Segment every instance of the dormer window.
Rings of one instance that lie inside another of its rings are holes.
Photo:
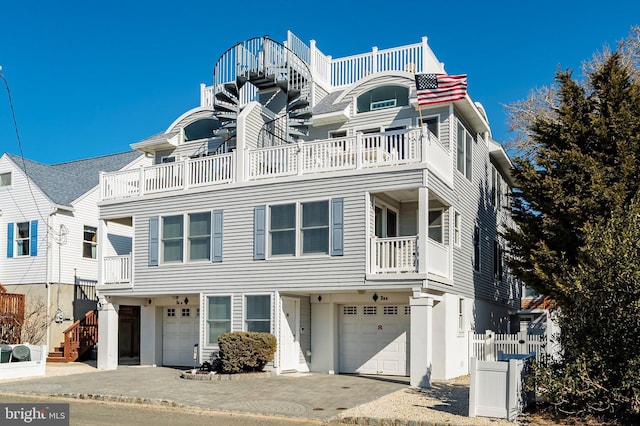
[[[360,113],[397,107],[408,106],[408,101],[409,90],[407,87],[399,86],[381,86],[368,91],[361,95],[357,99],[357,112]]]

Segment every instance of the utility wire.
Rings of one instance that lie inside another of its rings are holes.
[[[48,227],[57,243],[60,244],[57,240],[53,228],[44,217],[39,207],[39,204],[36,199],[31,184],[31,179],[28,172],[24,155],[14,107],[11,94],[10,88],[1,66],[0,67],[0,77],[3,81],[7,92],[11,112],[15,131],[24,172],[27,177],[27,184],[32,198],[39,215],[43,222]]]

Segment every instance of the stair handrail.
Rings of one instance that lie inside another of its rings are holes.
[[[97,310],[91,310],[86,313],[84,317],[76,321],[66,329],[63,333],[65,337],[63,351],[63,356],[66,360],[75,361],[83,353],[97,342],[97,321],[98,317]],[[86,327],[90,330],[87,334],[92,344],[81,348],[81,337],[78,331],[81,327]]]
[[[293,142],[287,139],[288,134],[287,127],[286,114],[277,117],[269,121],[264,123],[259,132],[259,142],[262,148],[292,143]],[[269,144],[265,143],[269,140]]]

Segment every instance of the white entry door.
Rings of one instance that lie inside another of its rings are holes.
[[[410,313],[409,306],[405,305],[340,305],[340,372],[347,373],[373,374],[406,376],[407,372],[410,323]]]
[[[280,343],[279,348],[281,352],[280,354],[281,370],[297,370],[299,366],[300,343],[299,342],[299,300],[294,298],[282,297],[280,326]]]
[[[163,310],[163,365],[168,366],[177,366],[194,367],[194,362],[193,357],[194,345],[198,343],[198,308],[192,307],[165,307]]]

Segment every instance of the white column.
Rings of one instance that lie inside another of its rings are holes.
[[[117,305],[107,302],[105,298],[101,297],[98,303],[99,312],[98,331],[98,361],[97,365],[99,370],[113,370],[117,369],[118,363],[118,314]]]
[[[429,199],[428,188],[425,186],[418,188],[418,194],[419,198],[418,203],[418,251],[418,273],[426,274],[428,271],[428,229]]]
[[[411,335],[410,354],[410,382],[411,386],[429,388],[431,384],[431,377],[433,365],[433,350],[432,337],[433,315],[433,298],[429,297],[410,298],[411,314],[411,320],[410,331]]]

